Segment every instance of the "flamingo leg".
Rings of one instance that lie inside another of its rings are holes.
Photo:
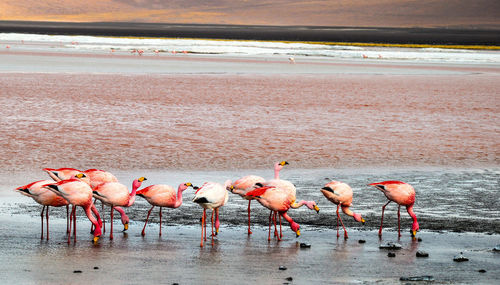
[[[160,207],[159,217],[160,217],[159,232],[159,236],[163,235],[162,234],[162,207]]]
[[[348,235],[342,220],[338,211],[338,207],[337,209],[337,212],[338,218],[340,221],[344,231],[344,238],[347,239],[348,239]],[[338,204],[341,205],[341,203]]]
[[[275,236],[276,236],[278,241],[281,241],[281,239],[278,233],[277,226],[277,222],[276,215],[277,217],[277,213],[275,210],[274,214],[273,219],[275,230]]]
[[[106,230],[105,225],[105,221],[104,216],[103,214],[103,218],[102,220],[103,224],[102,233],[104,234]],[[104,203],[101,202],[101,210],[104,214]]]
[[[216,208],[215,211],[215,218],[216,216],[215,223],[215,235],[218,235],[218,233],[220,225],[219,216],[219,208]]]
[[[213,240],[214,232],[214,210],[212,210],[211,221],[211,225],[212,233],[211,235]]]
[[[69,205],[66,205],[67,215],[67,234],[71,233],[70,232],[70,224],[69,209]]]
[[[145,229],[150,215],[152,210],[153,210],[154,206],[152,206],[152,207],[148,212],[147,218],[146,219],[145,224],[141,233],[142,236],[145,236]]]
[[[110,222],[111,223],[110,236],[110,240],[114,239],[113,238],[113,226],[114,212],[113,214],[114,210],[114,208],[115,207],[111,206]]]
[[[47,240],[49,240],[49,206],[47,206],[46,211],[46,222],[47,236]]]
[[[339,218],[340,218],[339,214],[339,210],[340,204],[338,204],[337,207],[336,216],[337,214],[337,238],[339,238],[340,237],[339,232]]]
[[[251,200],[249,200],[248,207],[248,235],[252,234],[252,232],[250,226],[251,222],[250,215],[251,207],[250,209]]]
[[[70,244],[71,232],[71,227],[73,216],[73,211],[75,207],[73,204],[69,217],[69,225],[68,240],[68,244]]]
[[[379,236],[382,236],[382,231],[383,221],[385,208],[391,201],[389,200],[382,208],[381,222],[379,232]]]
[[[206,210],[205,208],[203,214],[204,218],[203,220],[204,232],[204,240],[207,241],[206,223]]]
[[[74,243],[76,243],[76,204],[73,208],[73,233]]]
[[[398,237],[401,237],[400,228],[400,209],[401,205],[398,205]]]
[[[201,227],[202,231],[201,232],[201,238],[200,247],[203,247],[204,234],[204,230],[205,214],[205,208],[203,211],[201,222]]]
[[[39,239],[43,240],[44,238],[44,228],[43,224],[44,222],[43,220],[45,208],[47,206],[43,206],[40,216],[41,216],[41,238]]]
[[[282,224],[281,215],[279,215],[280,230],[279,232],[280,234],[280,238],[284,237],[283,236],[282,231]]]
[[[270,237],[271,227],[271,217],[273,212],[271,209],[269,217],[269,226],[268,241],[272,240],[271,239]]]

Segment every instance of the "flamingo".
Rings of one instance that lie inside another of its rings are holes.
[[[367,185],[373,186],[383,192],[389,201],[382,207],[382,211],[381,222],[379,232],[379,236],[382,236],[382,230],[385,207],[392,201],[396,202],[398,205],[398,237],[401,237],[400,228],[400,209],[401,205],[405,206],[409,215],[412,217],[413,221],[411,232],[412,237],[415,239],[416,233],[419,229],[419,224],[418,224],[416,215],[413,211],[413,207],[415,202],[415,198],[416,194],[414,188],[409,184],[399,181],[384,181],[382,182],[376,182]]]
[[[353,217],[355,221],[365,223],[365,221],[360,214],[355,213],[349,209],[352,204],[353,194],[352,188],[347,184],[342,182],[336,181],[332,181],[325,184],[325,186],[320,190],[327,199],[331,202],[337,205],[337,239],[339,236],[339,226],[338,222],[340,221],[344,230],[344,238],[347,239],[348,235],[339,213],[339,207],[341,207],[343,212],[349,216]]]
[[[237,180],[228,187],[228,190],[235,194],[239,195],[243,198],[248,200],[248,233],[249,235],[253,233],[250,228],[251,221],[250,223],[250,207],[252,198],[246,195],[246,193],[257,188],[254,186],[262,187],[266,183],[265,179],[259,176],[253,175],[249,175],[241,178]],[[279,180],[279,173],[282,168],[289,163],[285,161],[281,161],[274,164],[274,179]]]
[[[130,194],[126,186],[120,183],[116,182],[110,182],[101,184],[96,187],[93,191],[94,197],[98,198],[103,203],[111,207],[111,226],[110,239],[113,239],[113,212],[116,206],[128,207],[132,206],[135,201],[136,191],[141,185],[144,180],[148,180],[144,177],[141,177],[133,181],[132,186],[132,190]]]
[[[89,184],[79,179],[86,178],[84,174],[80,173],[74,178],[44,185],[44,187],[67,200],[69,204],[73,205],[71,216],[73,217],[73,223],[74,242],[76,242],[76,206],[80,206],[84,209],[85,213],[95,228],[93,233],[94,237],[93,240],[96,244],[101,234],[101,226],[99,222],[92,214],[92,209],[93,205],[92,198],[92,190],[89,185]],[[70,241],[71,232],[68,236],[68,245]]]
[[[42,187],[53,182],[49,180],[41,180],[22,186],[18,187],[14,190],[24,195],[33,198],[36,202],[43,206],[40,216],[41,216],[41,238],[43,241],[44,235],[43,224],[44,212],[45,210],[46,218],[46,239],[49,240],[49,206],[56,207],[66,206],[67,216],[67,233],[69,233],[69,205],[67,201],[63,198],[57,195],[51,191]]]
[[[162,215],[162,207],[177,208],[182,205],[182,192],[190,187],[195,187],[189,182],[186,183],[181,183],[178,187],[177,194],[177,198],[174,188],[168,185],[161,185],[163,184],[153,185],[149,186],[137,191],[136,195],[145,198],[152,206],[148,213],[145,224],[142,231],[142,236],[146,235],[145,234],[145,229],[151,212],[156,205],[160,207],[159,217],[160,217],[159,231],[159,235],[162,235],[161,231]]]
[[[288,192],[282,189],[278,188],[274,186],[264,186],[248,192],[247,195],[255,199],[263,206],[271,210],[269,217],[269,230],[268,241],[270,241],[271,221],[273,213],[277,213],[290,223],[291,229],[296,233],[296,237],[300,237],[300,227],[286,212],[291,208],[298,208],[304,205],[319,212],[319,209],[315,202],[311,201],[300,201],[299,203],[295,203],[295,200],[291,200]],[[276,226],[276,220],[274,215],[273,220],[275,227],[275,232],[277,231]],[[278,236],[278,241],[281,240],[281,236]]]
[[[216,218],[215,225],[216,230],[215,235],[219,234],[218,233],[220,224],[219,219],[219,208],[227,203],[229,197],[226,189],[231,185],[231,181],[227,180],[222,186],[220,183],[212,182],[207,182],[202,185],[195,193],[195,195],[192,201],[200,205],[203,209],[203,213],[201,222],[202,224],[201,240],[200,247],[203,247],[203,240],[206,239],[206,210],[211,208],[212,212],[212,217],[211,221],[212,227],[212,245],[214,244],[213,240],[214,232],[213,233],[214,223],[213,219],[215,211]]]

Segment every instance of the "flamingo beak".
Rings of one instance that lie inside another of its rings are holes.
[[[94,244],[98,244],[97,243],[99,239],[99,236],[95,236],[93,239]]]
[[[365,223],[365,221],[362,217],[361,221],[364,225]]]
[[[218,235],[218,233],[219,229],[217,227],[216,231],[216,235]]]
[[[197,186],[193,186],[194,191],[195,190],[199,189],[199,187]]]
[[[318,206],[316,205],[314,205],[314,209],[318,214],[320,210]]]
[[[296,237],[297,239],[300,235],[300,230],[297,230],[296,233]]]
[[[124,231],[128,230],[129,226],[129,224],[127,223],[125,224],[124,225],[124,230],[122,231]]]
[[[142,181],[146,180],[148,179],[144,177],[140,177],[138,180],[140,182],[144,182]]]
[[[412,237],[415,237],[416,235],[416,230],[413,230],[412,233]]]

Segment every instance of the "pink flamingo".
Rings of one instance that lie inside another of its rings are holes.
[[[295,200],[291,200],[288,192],[273,186],[264,186],[248,192],[247,195],[257,200],[263,206],[271,210],[269,217],[269,228],[268,241],[270,241],[271,223],[271,219],[274,223],[275,229],[275,236],[277,231],[276,224],[276,212],[288,221],[292,230],[296,233],[296,237],[300,237],[300,227],[286,212],[291,208],[298,208],[304,205],[319,212],[319,209],[314,201],[305,201],[303,200],[295,204]],[[281,233],[278,237],[278,241],[281,240]]]
[[[120,183],[116,182],[110,182],[101,184],[96,187],[93,191],[94,197],[98,198],[103,203],[111,207],[111,226],[110,239],[113,239],[113,213],[116,206],[128,207],[132,206],[135,201],[135,198],[137,190],[141,185],[144,180],[148,180],[144,177],[141,177],[133,181],[132,186],[132,190],[130,194],[126,186]]]
[[[95,228],[93,233],[94,237],[93,241],[96,243],[101,235],[101,226],[99,222],[92,214],[93,203],[92,200],[92,190],[89,185],[89,184],[77,178],[86,178],[81,174],[77,174],[76,178],[72,178],[67,180],[63,180],[55,183],[47,184],[44,187],[52,191],[56,194],[62,197],[68,201],[68,203],[74,205],[70,216],[73,220],[73,226],[74,242],[76,242],[76,206],[80,206],[84,209],[85,213]],[[68,245],[70,241],[71,232],[68,236]]]
[[[67,216],[67,233],[69,233],[69,209],[68,202],[63,198],[57,195],[51,191],[42,187],[53,182],[49,180],[40,180],[21,187],[16,188],[15,191],[32,198],[38,203],[43,206],[40,216],[41,216],[41,238],[43,241],[44,235],[43,224],[44,210],[46,214],[46,239],[49,240],[49,206],[56,207],[66,206]]]
[[[399,181],[382,181],[384,182],[379,182],[368,184],[369,186],[373,186],[383,192],[389,201],[382,207],[382,212],[381,223],[379,231],[379,236],[382,236],[382,230],[385,207],[392,201],[396,202],[398,205],[398,236],[401,237],[400,228],[400,209],[401,205],[405,206],[409,215],[412,217],[413,221],[411,232],[412,237],[416,237],[416,233],[419,229],[419,225],[417,221],[417,217],[413,211],[413,208],[415,201],[416,194],[414,188],[410,185],[406,183]]]
[[[327,199],[338,206],[336,211],[337,217],[337,239],[339,236],[339,226],[338,222],[340,221],[344,230],[344,238],[347,239],[348,235],[339,213],[339,207],[341,207],[343,212],[349,216],[353,217],[355,221],[365,223],[365,221],[360,214],[355,213],[349,209],[352,204],[353,194],[351,187],[347,184],[342,182],[336,181],[332,181],[325,184],[325,186],[320,190]]]
[[[212,228],[212,246],[214,243],[213,239],[214,235],[213,227],[214,229],[214,211],[216,216],[215,227],[215,235],[217,235],[219,230],[220,223],[219,218],[219,208],[226,204],[228,200],[228,192],[225,190],[231,185],[231,181],[227,180],[224,185],[218,183],[212,182],[207,182],[202,185],[202,187],[198,188],[192,201],[200,205],[203,209],[203,213],[201,222],[202,224],[201,240],[200,247],[203,247],[203,240],[207,241],[206,234],[206,210],[211,208],[212,212],[212,216],[211,220]]]
[[[178,186],[177,197],[174,188],[168,185],[161,185],[163,184],[153,185],[149,186],[137,191],[136,195],[145,198],[152,206],[148,213],[145,224],[142,231],[142,236],[146,235],[145,234],[145,229],[150,215],[152,210],[156,206],[160,207],[159,217],[160,217],[159,231],[159,235],[162,235],[161,231],[162,217],[162,207],[175,208],[179,208],[182,204],[182,192],[190,187],[193,187],[192,183],[186,182],[188,183],[183,183]]]

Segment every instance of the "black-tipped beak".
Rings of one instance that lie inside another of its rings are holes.
[[[195,190],[199,189],[199,187],[197,186],[193,186],[194,191]]]

